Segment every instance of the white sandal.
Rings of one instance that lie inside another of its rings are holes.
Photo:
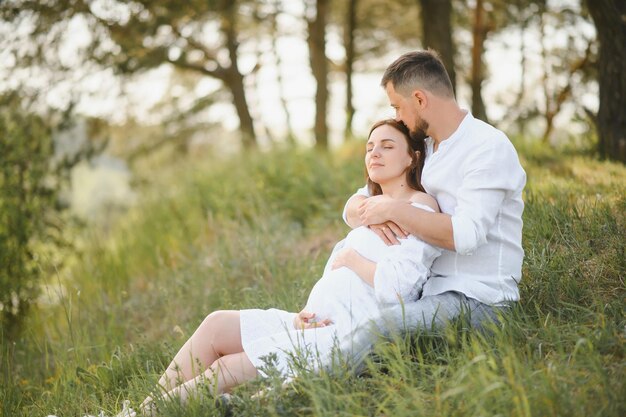
[[[123,408],[121,412],[116,415],[116,417],[137,417],[137,413],[130,406],[130,401],[128,400],[124,400],[123,403]]]

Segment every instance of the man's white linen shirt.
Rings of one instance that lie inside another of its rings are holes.
[[[498,305],[519,299],[518,283],[521,278],[521,271],[524,252],[521,245],[522,237],[522,216],[523,210],[522,191],[526,182],[526,175],[520,163],[516,150],[505,134],[488,124],[475,118],[468,112],[455,132],[447,139],[442,141],[434,153],[432,137],[426,139],[426,158],[422,176],[422,183],[427,193],[436,198],[443,213],[450,214],[452,223],[455,251],[443,250],[441,255],[433,263],[430,277],[424,286],[422,296],[434,295],[449,291],[457,291],[488,305]],[[366,186],[357,191],[357,195],[369,196]]]

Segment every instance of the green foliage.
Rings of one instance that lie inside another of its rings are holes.
[[[362,162],[353,149],[348,157],[291,151],[244,155],[227,161],[190,159],[153,174],[154,185],[145,190],[143,201],[110,231],[94,229],[85,234],[82,253],[70,275],[45,280],[46,288],[58,293],[58,303],[33,309],[27,328],[31,330],[14,344],[1,341],[0,416],[96,414],[101,409],[110,414],[120,409],[123,398],[138,404],[149,392],[173,354],[210,310],[267,307],[299,310],[334,244],[347,230],[338,216],[347,196],[362,183]],[[342,415],[447,416],[492,415],[521,416],[620,416],[626,412],[624,308],[626,168],[576,155],[567,156],[521,147],[523,164],[528,174],[524,235],[525,263],[521,286],[522,300],[503,324],[480,333],[455,326],[436,332],[426,332],[394,340],[381,340],[362,375],[353,375],[338,363],[332,373],[304,374],[286,388],[275,375],[237,388],[232,406],[236,416]],[[162,406],[162,416],[224,415],[207,396],[193,400],[187,409],[173,403]],[[251,398],[261,388],[269,388],[265,396]]]
[[[0,96],[0,321],[0,330],[5,337],[14,338],[21,330],[22,320],[39,295],[41,277],[49,275],[51,271],[62,266],[64,256],[72,249],[67,231],[79,223],[65,212],[66,206],[60,197],[61,188],[67,185],[71,169],[79,162],[101,152],[106,145],[106,138],[100,137],[88,141],[71,153],[56,152],[52,133],[65,134],[73,122],[71,107],[64,113],[49,112],[45,115],[36,114],[27,104],[28,99],[15,92],[7,92]],[[92,127],[99,121],[91,121]]]
[[[50,126],[40,117],[25,110],[17,96],[13,94],[8,94],[0,98],[0,189],[0,326],[10,334],[16,330],[22,317],[37,296],[39,271],[33,246],[36,240],[44,238],[48,235],[48,224],[46,220],[50,207],[55,206],[57,194],[50,172],[50,161],[53,154],[53,146]]]

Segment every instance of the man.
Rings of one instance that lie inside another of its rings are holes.
[[[498,310],[519,299],[518,287],[524,253],[521,245],[523,204],[522,197],[526,176],[513,146],[504,133],[474,117],[457,105],[449,77],[436,52],[429,50],[407,53],[399,58],[386,69],[381,82],[395,111],[395,119],[404,123],[414,135],[426,137],[426,159],[421,181],[427,193],[435,197],[441,207],[441,213],[432,213],[382,195],[370,197],[365,186],[347,201],[343,217],[352,228],[366,224],[388,244],[394,244],[408,233],[443,249],[441,256],[434,261],[430,277],[424,286],[421,298],[414,302],[391,307],[377,325],[382,334],[388,334],[395,329],[429,328],[440,325],[467,312],[474,326],[479,326],[487,319],[495,317]],[[356,358],[365,354],[373,342],[371,332],[358,332],[342,347],[351,349]]]

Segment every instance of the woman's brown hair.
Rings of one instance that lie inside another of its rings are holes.
[[[392,127],[402,133],[408,145],[408,153],[412,159],[411,164],[406,171],[406,178],[408,186],[417,191],[426,192],[421,184],[421,177],[425,159],[425,143],[423,137],[412,136],[407,128],[404,124],[393,119],[384,119],[373,124],[368,135],[368,140],[373,131],[380,126],[387,125]],[[370,179],[366,168],[365,172],[369,193],[373,196],[382,194],[381,186]],[[419,155],[416,155],[416,151],[419,151]]]

